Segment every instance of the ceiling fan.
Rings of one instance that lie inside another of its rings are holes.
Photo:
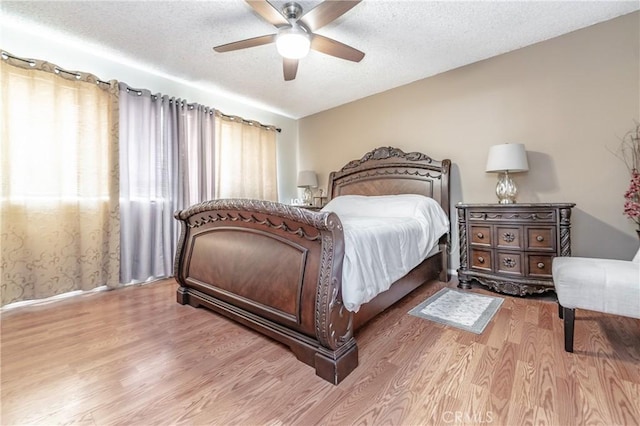
[[[362,0],[344,1],[326,0],[311,10],[303,14],[303,9],[297,2],[287,2],[280,11],[266,0],[245,0],[249,5],[264,19],[278,29],[277,33],[251,38],[214,47],[215,52],[226,52],[269,44],[275,42],[279,53],[283,56],[283,68],[285,82],[295,79],[297,72],[299,59],[303,58],[312,49],[336,57],[356,62],[361,61],[365,54],[354,48],[327,37],[313,33],[318,29],[330,23],[357,5]]]

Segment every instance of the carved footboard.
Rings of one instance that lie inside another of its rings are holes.
[[[341,293],[342,263],[344,255],[344,243],[342,226],[338,217],[332,213],[320,213],[273,202],[250,200],[215,200],[196,205],[176,213],[175,217],[182,222],[182,230],[175,262],[175,276],[180,285],[177,294],[178,302],[196,307],[201,305],[231,318],[289,346],[298,359],[314,367],[317,375],[336,385],[358,365],[357,347],[353,335],[353,314],[343,308]]]

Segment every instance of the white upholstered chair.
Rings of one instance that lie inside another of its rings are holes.
[[[558,300],[560,318],[564,318],[564,329],[565,349],[568,353],[573,351],[575,308],[636,318],[640,318],[640,251],[639,249],[632,261],[573,257],[558,257],[553,259],[552,273]]]

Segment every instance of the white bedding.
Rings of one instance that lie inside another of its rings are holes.
[[[438,203],[432,199],[424,196],[407,194],[384,196],[340,196],[329,202],[322,210],[335,212],[339,217],[343,225],[345,242],[345,256],[343,266],[342,293],[343,303],[348,310],[357,312],[362,305],[390,287],[392,283],[405,275],[425,259],[441,237],[449,228],[449,219]]]

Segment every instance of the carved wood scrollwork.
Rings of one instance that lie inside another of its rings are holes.
[[[334,246],[335,237],[326,231],[322,239],[322,251],[319,284],[317,290],[315,316],[316,336],[319,342],[325,347],[335,350],[342,346],[353,338],[353,314],[344,307],[341,294],[340,281],[337,276],[339,271],[334,271],[335,261],[335,256],[343,256],[342,253],[335,253],[344,249]],[[342,229],[337,216],[332,216],[337,220],[329,220],[328,227],[336,232],[342,233]]]
[[[413,161],[422,161],[433,162],[432,158],[424,154],[417,152],[406,153],[397,148],[389,147],[379,147],[367,153],[360,159],[351,161],[344,166],[341,170],[342,171],[357,167],[368,161],[375,160],[381,160],[396,157],[404,160]]]
[[[518,296],[524,296],[530,294],[541,294],[553,290],[553,287],[544,287],[511,282],[509,281],[497,280],[475,277],[479,282],[491,289],[501,293]]]
[[[515,267],[517,263],[514,258],[507,257],[503,259],[503,265],[506,267],[510,268],[514,268]]]
[[[459,236],[460,258],[460,268],[465,269],[468,267],[468,258],[467,247],[468,249],[467,240],[467,232],[464,211],[458,208],[458,226]]]
[[[393,169],[377,169],[363,172],[347,176],[339,180],[339,185],[345,185],[351,182],[363,180],[365,178],[385,176],[393,176],[395,177],[404,175],[409,176],[414,176],[422,178],[438,179],[442,179],[442,175],[440,174],[421,173],[420,170],[414,169],[395,168]]]
[[[516,235],[510,232],[505,232],[503,235],[503,240],[506,242],[510,243],[514,241],[516,237],[514,236]]]
[[[561,226],[560,231],[560,242],[561,256],[571,256],[571,248],[570,231],[569,227],[565,227]]]
[[[524,214],[520,213],[498,213],[476,212],[472,212],[468,215],[473,219],[477,219],[500,220],[521,220],[544,221],[552,220],[554,216],[553,212],[531,213]]]
[[[222,221],[253,223],[274,229],[278,229],[311,241],[320,241],[320,233],[309,234],[303,227],[293,227],[285,219],[311,226],[317,230],[326,230],[329,213],[325,212],[313,212],[300,208],[278,203],[260,200],[234,199],[221,199],[201,203],[184,210],[176,212],[174,216],[190,228],[197,228],[211,222]],[[254,213],[259,213],[272,216],[261,220]],[[283,219],[277,222],[273,219]]]
[[[563,225],[567,226],[570,224],[571,210],[570,208],[564,208],[560,209],[560,224]]]
[[[186,224],[191,228],[196,228],[211,222],[222,221],[241,221],[247,223],[253,223],[265,226],[274,229],[278,229],[311,241],[318,241],[320,238],[320,234],[310,235],[301,227],[292,228],[284,221],[278,224],[273,223],[270,219],[258,220],[252,213],[246,217],[239,213],[216,213],[205,216],[202,216],[199,220],[195,220],[191,223]]]
[[[570,224],[571,210],[570,208],[564,208],[560,210],[560,256],[571,256]]]

